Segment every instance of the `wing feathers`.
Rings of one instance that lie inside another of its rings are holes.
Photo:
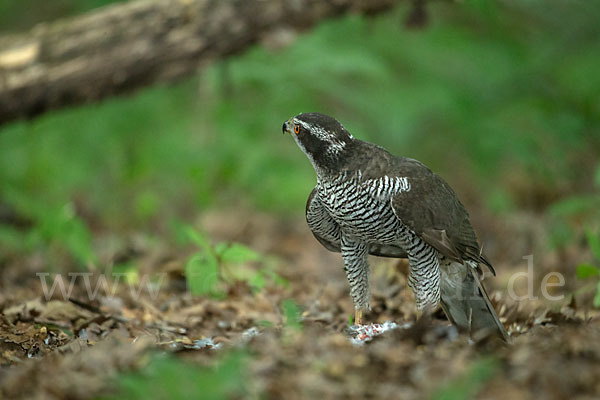
[[[469,261],[486,264],[495,275],[495,273],[489,262],[481,253],[481,249],[474,231],[470,222],[468,213],[450,186],[441,178],[420,162],[410,159],[387,156],[388,164],[387,173],[400,177],[407,177],[410,184],[410,190],[401,192],[392,197],[391,202],[392,209],[397,217],[416,234],[446,257],[459,262]]]
[[[447,257],[455,261],[462,261],[461,255],[459,251],[455,246],[452,241],[448,236],[445,230],[430,229],[426,229],[421,233],[421,238],[427,243],[436,249]]]

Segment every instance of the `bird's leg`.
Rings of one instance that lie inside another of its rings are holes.
[[[354,324],[357,325],[362,325],[363,317],[363,310],[358,308],[355,308],[355,313]]]
[[[408,280],[408,284],[412,288],[415,295],[417,310],[417,319],[419,319],[425,314],[431,314],[437,307],[440,300],[440,271],[438,254],[436,250],[424,243],[420,242],[420,239],[414,237],[415,242],[412,246],[412,250],[408,254],[410,270]]]
[[[355,324],[361,325],[363,321],[363,311],[369,309],[370,292],[369,289],[369,269],[367,261],[367,247],[366,243],[353,238],[342,236],[341,245],[341,251],[344,264],[344,269],[346,273],[350,287],[350,291],[355,307]]]

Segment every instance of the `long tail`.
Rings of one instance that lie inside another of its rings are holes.
[[[472,337],[478,336],[496,335],[508,342],[508,336],[493,307],[485,290],[473,268],[453,261],[450,265],[441,266],[441,306],[448,318],[453,323],[461,330],[469,332]]]

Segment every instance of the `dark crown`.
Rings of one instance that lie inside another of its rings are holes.
[[[295,118],[308,124],[316,128],[320,128],[326,131],[337,135],[338,133],[347,136],[351,136],[348,132],[339,121],[334,118],[324,114],[313,112],[309,113],[303,113],[296,116]]]

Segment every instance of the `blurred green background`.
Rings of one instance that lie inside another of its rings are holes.
[[[281,135],[281,122],[300,112],[318,111],[336,116],[357,137],[378,143],[394,153],[420,159],[446,178],[469,204],[501,217],[517,211],[548,215],[552,246],[562,246],[581,237],[577,233],[582,224],[597,224],[600,207],[600,1],[520,1],[502,1],[428,2],[428,24],[416,30],[404,25],[411,6],[408,2],[378,17],[349,16],[321,23],[312,31],[299,35],[291,45],[277,50],[257,45],[245,53],[213,64],[194,77],[171,86],[157,86],[99,103],[49,113],[36,119],[0,125],[0,266],[24,253],[42,252],[46,268],[68,261],[81,266],[95,260],[94,239],[99,231],[164,233],[172,220],[186,220],[213,208],[244,207],[301,218],[306,197],[316,180],[310,164],[289,138]],[[100,0],[0,1],[0,33],[25,30],[39,22],[79,13],[110,2]]]

